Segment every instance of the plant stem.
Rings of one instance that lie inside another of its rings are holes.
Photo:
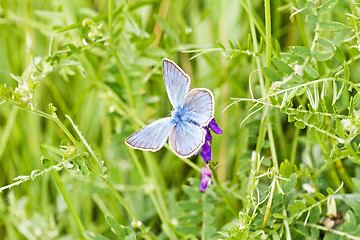
[[[269,197],[267,206],[266,211],[262,225],[262,227],[266,227],[270,217],[270,213],[272,204],[273,197],[276,185],[276,183],[277,179],[275,175],[273,176],[273,180],[270,186],[271,186],[271,188]]]
[[[84,235],[83,234],[85,231],[85,229],[79,217],[73,204],[62,183],[58,173],[54,170],[51,170],[53,176],[56,184],[69,209],[71,213],[79,231],[82,239],[86,239]]]
[[[308,223],[304,226],[316,228],[320,230],[328,232],[341,236],[345,236],[347,239],[360,240],[360,237],[352,235],[348,233],[342,232],[335,229],[329,228],[320,225]],[[301,222],[297,222],[298,224],[302,225],[305,223]]]
[[[168,221],[162,210],[162,209],[159,204],[159,202],[155,195],[153,190],[149,190],[149,195],[154,206],[158,214],[161,221],[164,225],[166,230],[172,238],[176,239],[176,235],[175,237],[169,233],[170,231],[173,235],[173,232],[168,228],[170,228],[168,225]],[[148,180],[146,176],[142,166],[138,158],[133,149],[129,148],[129,151],[131,158],[133,161],[139,173],[143,183],[148,183]]]
[[[266,120],[267,121],[267,125],[268,135],[270,146],[271,154],[273,162],[273,166],[277,171],[278,167],[278,163],[276,151],[275,142],[272,131],[271,124],[269,116]]]
[[[305,32],[303,23],[299,14],[296,14],[295,17],[297,25],[298,25],[299,29],[302,39],[303,42],[305,47],[308,48],[309,48],[309,43],[308,45],[307,37]],[[297,9],[296,0],[291,0],[291,4]]]
[[[266,0],[264,1],[265,13],[265,30],[266,40],[265,38],[266,46],[266,66],[269,67],[270,67],[271,63],[272,47],[271,25],[271,13],[270,4],[270,0]]]
[[[299,138],[300,130],[299,128],[295,128],[293,140],[291,149],[290,162],[291,164],[295,164],[296,155],[298,143]]]
[[[213,161],[212,160],[210,166],[212,173],[213,171],[214,182],[215,180],[216,185],[222,196],[226,204],[231,212],[234,216],[235,217],[237,217],[237,215],[235,211],[230,203],[230,202],[220,182],[216,172],[213,165],[214,165]]]

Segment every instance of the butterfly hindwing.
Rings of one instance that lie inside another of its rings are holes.
[[[178,109],[177,108],[182,106],[184,102],[185,98],[186,95],[189,89],[190,83],[190,77],[178,66],[172,61],[165,58],[164,60],[163,58],[163,72],[164,80],[169,99],[174,109]]]
[[[172,149],[177,155],[183,158],[189,157],[198,151],[205,141],[205,136],[206,132],[204,128],[196,126],[190,123],[186,122],[181,122],[176,125],[170,132],[169,142]]]
[[[197,88],[190,91],[185,98],[184,109],[186,109],[189,117],[190,118],[198,123],[202,126],[204,126],[208,125],[211,120],[214,116],[214,98],[212,93],[210,90],[203,88]]]
[[[168,117],[156,121],[145,127],[139,130],[126,139],[126,144],[133,148],[138,149],[152,151],[156,151],[160,149],[165,143],[171,131],[174,127],[176,123],[172,123],[172,118]]]

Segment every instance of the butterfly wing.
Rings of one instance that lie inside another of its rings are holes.
[[[183,158],[189,157],[199,150],[204,143],[205,139],[206,132],[204,128],[196,126],[187,122],[182,122],[178,124],[171,130],[169,140],[170,146],[175,153],[179,156]]]
[[[147,126],[139,130],[126,139],[126,144],[134,149],[138,149],[148,151],[156,151],[160,149],[165,143],[171,131],[175,125],[170,117],[168,117],[156,121]]]
[[[197,88],[192,90],[191,90],[187,95],[185,99],[184,108],[186,110],[188,117],[200,124],[201,126],[205,126],[208,125],[211,120],[214,116],[214,98],[212,93],[210,90],[203,88]]]
[[[167,93],[170,101],[174,109],[179,109],[177,108],[182,107],[185,99],[185,97],[189,89],[190,83],[190,78],[177,64],[172,61],[165,58],[164,60],[163,58],[163,74]]]

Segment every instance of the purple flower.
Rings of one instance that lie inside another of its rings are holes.
[[[211,149],[212,141],[212,136],[210,130],[211,129],[214,133],[218,134],[222,134],[223,132],[223,130],[219,127],[215,121],[214,117],[207,126],[203,127],[206,131],[205,142],[202,147],[200,155],[206,163],[212,159],[212,153]]]
[[[219,127],[215,121],[215,118],[213,118],[210,122],[208,126],[209,126],[212,131],[217,134],[222,134],[223,132],[223,130]]]
[[[200,191],[204,192],[206,189],[209,183],[210,186],[213,182],[212,177],[213,179],[213,174],[211,170],[208,165],[205,165],[201,170],[201,180]]]
[[[210,147],[211,142],[210,141],[210,145],[206,140],[204,144],[203,143],[202,149],[200,155],[206,163],[212,159],[212,155],[211,146]]]

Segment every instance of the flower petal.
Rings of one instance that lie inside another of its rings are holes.
[[[202,167],[201,172],[201,180],[200,191],[204,192],[208,185],[208,184],[211,185],[213,183],[212,178],[213,174],[211,170],[207,164],[206,166]]]
[[[202,149],[200,155],[206,163],[212,159],[212,154],[211,147],[208,142],[205,142],[203,146],[202,145]]]
[[[200,191],[204,192],[206,190],[208,182],[206,178],[202,178],[201,180]]]
[[[211,146],[212,142],[212,136],[210,131],[208,127],[204,127],[204,128],[206,131],[205,142],[209,142]]]
[[[209,126],[212,131],[217,134],[222,134],[223,132],[223,130],[219,127],[215,121],[215,118],[213,118],[210,122],[208,126]]]

